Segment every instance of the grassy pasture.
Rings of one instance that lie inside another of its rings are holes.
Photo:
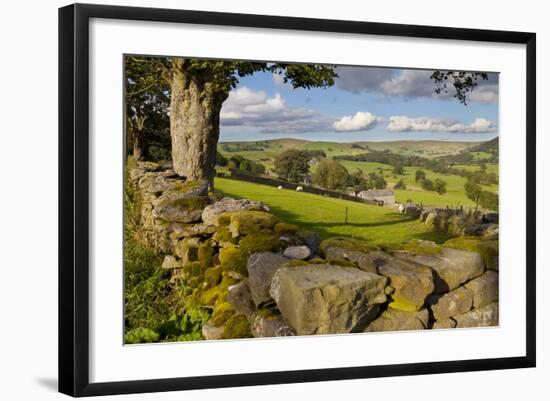
[[[395,244],[414,239],[424,239],[442,242],[446,240],[446,236],[432,230],[416,219],[412,219],[391,209],[289,190],[280,190],[274,187],[222,178],[215,178],[215,188],[221,191],[227,196],[237,198],[244,198],[261,201],[269,205],[275,215],[283,220],[317,232],[321,237],[342,236],[369,240],[375,243],[388,243]],[[348,224],[344,223],[346,208],[348,208]]]
[[[341,163],[347,168],[350,173],[360,168],[366,174],[373,172],[379,172],[381,168],[388,183],[388,188],[393,188],[396,182],[403,179],[408,188],[404,190],[396,190],[396,200],[399,202],[405,202],[409,199],[416,203],[421,203],[427,206],[452,206],[461,205],[467,207],[472,207],[476,204],[468,199],[464,191],[464,185],[467,179],[457,175],[437,173],[427,169],[423,169],[426,173],[427,178],[433,181],[437,178],[441,179],[447,182],[447,193],[440,195],[433,191],[426,191],[421,188],[420,184],[415,182],[415,173],[420,168],[414,167],[405,167],[404,175],[394,175],[392,166],[386,164],[369,162],[359,162],[342,160]],[[486,190],[498,192],[498,185],[491,185],[482,187]]]

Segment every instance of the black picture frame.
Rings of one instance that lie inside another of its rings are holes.
[[[536,363],[536,311],[535,307],[536,257],[535,151],[536,141],[536,34],[532,33],[379,23],[272,16],[98,5],[74,4],[59,9],[59,343],[59,391],[72,396],[84,396],[197,389],[336,380],[534,367]],[[526,150],[527,154],[526,233],[526,351],[525,356],[515,357],[388,365],[222,375],[95,383],[89,381],[89,211],[89,161],[88,100],[89,22],[91,18],[150,21],[227,26],[377,35],[522,44],[526,46]]]

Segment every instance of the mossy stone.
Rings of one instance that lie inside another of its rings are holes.
[[[291,261],[280,266],[280,268],[298,267],[299,266],[309,265],[312,264],[308,261],[306,261],[298,259],[295,259]]]
[[[413,253],[418,254],[422,254],[433,255],[440,254],[442,250],[440,245],[436,244],[435,242],[422,240],[411,240],[401,248],[404,250]]]
[[[483,259],[487,269],[498,270],[499,242],[498,240],[483,240],[478,237],[468,236],[462,236],[464,237],[453,238],[444,243],[443,246],[455,249],[471,251],[479,253]]]
[[[232,243],[236,244],[238,243],[238,239],[233,237],[230,231],[228,226],[223,226],[218,229],[214,234],[212,238],[215,241],[221,244],[228,243]]]
[[[276,234],[281,235],[292,233],[296,233],[299,229],[297,225],[281,222],[275,225],[273,229]]]
[[[247,262],[247,257],[248,255],[239,248],[235,246],[230,246],[221,249],[219,255],[219,260],[223,270],[227,272],[232,271],[237,273],[245,277],[248,275],[246,266]]]
[[[333,259],[335,260],[331,260],[328,262],[332,265],[347,267],[352,267],[357,268],[358,266],[354,263],[350,261],[343,259]]]
[[[278,235],[272,232],[259,232],[254,234],[250,234],[240,240],[239,247],[244,253],[248,254],[259,252],[276,252],[281,250],[282,246],[281,240],[280,240]]]
[[[359,240],[350,238],[338,237],[334,237],[325,240],[321,242],[320,247],[323,254],[326,254],[326,252],[329,248],[334,247],[341,248],[352,251],[367,252],[371,251],[378,250],[377,246],[367,241]]]
[[[219,327],[223,325],[228,319],[236,313],[231,303],[227,302],[221,302],[216,304],[213,311],[211,319],[208,321],[215,327]]]
[[[269,213],[260,211],[245,211],[232,212],[231,214],[229,228],[233,236],[236,237],[260,232],[267,229],[270,230],[277,224],[278,220],[275,216]]]
[[[216,267],[211,267],[206,269],[204,273],[204,279],[207,288],[211,288],[219,284],[222,278],[222,267],[220,266],[214,266]]]
[[[224,277],[218,285],[204,291],[200,295],[200,301],[203,306],[214,306],[218,302],[224,302],[227,300],[228,288],[233,285],[239,281],[228,277]]]
[[[248,320],[244,315],[236,314],[229,318],[224,325],[224,329],[223,338],[228,339],[251,338],[252,334],[250,330],[250,325]]]
[[[404,299],[395,298],[388,306],[391,308],[397,310],[409,312],[416,312],[418,309],[417,305]]]
[[[207,267],[211,266],[214,258],[214,251],[213,247],[212,240],[208,240],[200,244],[198,250],[198,259],[202,266]]]

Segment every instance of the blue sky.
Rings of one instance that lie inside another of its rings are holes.
[[[498,136],[498,73],[489,74],[489,80],[478,80],[478,85],[470,95],[466,107],[452,97],[454,88],[446,94],[436,95],[433,90],[435,84],[429,77],[433,71],[364,67],[337,67],[338,76],[333,86],[327,89],[294,89],[288,84],[283,84],[281,77],[265,72],[242,78],[223,105],[221,115],[220,141],[252,141],[287,137],[340,142],[432,139],[437,140],[476,141],[488,140]]]

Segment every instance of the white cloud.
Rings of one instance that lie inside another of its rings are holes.
[[[228,99],[224,103],[220,114],[221,126],[247,126],[256,128],[259,132],[284,133],[321,131],[330,129],[331,122],[328,117],[315,110],[299,107],[293,107],[288,105],[282,96],[278,93],[271,97],[262,91],[256,92],[246,87],[241,87],[230,92]]]
[[[391,116],[386,129],[391,132],[437,132],[460,133],[482,133],[495,132],[497,129],[495,122],[482,118],[476,118],[472,123],[467,125],[454,120],[439,119],[426,117],[412,118],[405,116]]]
[[[343,132],[352,131],[357,131],[368,130],[374,128],[381,120],[381,118],[375,116],[369,112],[358,112],[352,116],[345,116],[333,123],[333,127],[335,131]]]

